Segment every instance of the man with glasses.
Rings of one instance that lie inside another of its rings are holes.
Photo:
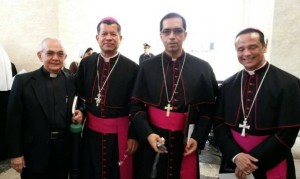
[[[199,160],[197,150],[203,148],[205,143],[206,138],[211,126],[210,117],[218,88],[214,73],[210,65],[206,62],[185,52],[182,46],[187,36],[185,19],[180,15],[176,13],[170,13],[163,17],[160,23],[160,37],[165,47],[165,51],[149,60],[142,63],[140,68],[132,94],[131,121],[139,140],[139,149],[137,155],[139,164],[137,166],[136,178],[140,179],[147,178],[168,178],[193,179],[200,178],[199,173]],[[187,130],[192,128],[190,137],[187,137]]]
[[[62,71],[63,63],[67,56],[61,43],[58,39],[50,38],[45,38],[42,42],[37,55],[40,60],[43,64],[41,68],[32,72],[18,75],[15,77],[9,99],[7,117],[7,138],[10,154],[12,168],[21,174],[21,179],[67,179],[69,170],[70,141],[69,126],[70,122],[81,121],[83,117],[82,113],[77,109],[73,117],[71,111],[72,103],[76,90],[74,80]]]

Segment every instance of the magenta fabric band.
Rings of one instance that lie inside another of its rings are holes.
[[[129,118],[128,116],[124,116],[115,118],[101,118],[97,117],[90,113],[87,113],[87,124],[86,122],[87,127],[94,131],[96,131],[105,134],[113,133],[117,133],[118,135],[119,158],[119,160],[122,160],[126,154],[127,145],[127,141],[129,122]],[[124,162],[120,167],[120,178],[123,179],[132,179],[132,156],[130,155],[129,154]]]
[[[247,134],[245,136],[241,136],[241,134],[233,130],[231,130],[232,135],[235,140],[240,146],[244,151],[248,153],[251,150],[256,146],[262,142],[267,138],[270,136],[254,136]],[[286,160],[284,160],[281,162],[273,168],[267,171],[266,174],[268,179],[282,178],[286,178],[287,168],[287,164]]]
[[[165,110],[161,110],[152,106],[148,106],[148,110],[149,118],[152,124],[163,129],[171,130],[172,131],[179,130],[183,130],[185,126],[187,115],[187,113],[183,113],[171,112],[169,117],[166,117],[166,112]],[[197,177],[197,157],[195,152],[194,152],[187,156],[184,156],[183,159],[181,166],[180,175],[180,179],[196,179]]]
[[[194,152],[187,156],[184,156],[183,159],[180,172],[180,179],[197,179],[197,159],[196,152]]]
[[[171,130],[172,131],[179,130],[183,130],[185,126],[187,116],[186,113],[184,113],[170,112],[170,116],[168,117],[166,116],[166,112],[165,110],[161,110],[157,108],[150,106],[148,106],[148,109],[149,119],[151,122],[153,124],[158,127],[165,129]]]

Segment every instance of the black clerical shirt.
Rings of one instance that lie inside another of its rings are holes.
[[[63,73],[60,72],[57,76],[58,77],[50,77],[50,73],[43,69],[47,91],[47,98],[49,103],[48,108],[49,106],[50,121],[50,125],[53,130],[57,130],[66,129],[68,124],[66,117],[67,115],[67,105],[66,105],[68,98],[66,91],[66,78]]]

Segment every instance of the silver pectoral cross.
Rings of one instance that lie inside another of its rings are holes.
[[[245,130],[248,129],[249,130],[250,129],[250,125],[247,124],[247,120],[245,120],[244,119],[243,124],[239,124],[239,128],[243,128],[242,131],[241,136],[245,136]]]
[[[97,108],[98,107],[101,101],[101,96],[100,92],[96,95],[98,96],[94,98],[96,103]]]
[[[174,108],[172,107],[171,106],[169,102],[167,106],[166,105],[164,109],[168,110],[167,111],[166,116],[169,117],[170,115],[170,111]]]

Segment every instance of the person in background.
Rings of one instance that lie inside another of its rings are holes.
[[[137,152],[138,167],[136,171],[138,179],[153,178],[195,179],[200,178],[199,171],[199,156],[196,149],[202,149],[211,126],[211,122],[210,118],[215,101],[215,97],[218,90],[217,82],[213,71],[210,65],[206,62],[185,52],[183,48],[183,43],[187,36],[185,19],[180,14],[174,13],[169,13],[162,18],[160,22],[160,38],[165,48],[164,52],[141,64],[139,72],[132,92],[131,113],[131,125],[137,134],[139,142],[139,148]],[[187,137],[186,129],[190,129],[191,133],[191,138]],[[190,126],[194,126],[194,131]]]
[[[12,76],[14,77],[18,72],[14,63],[11,62],[11,64],[12,70],[11,68],[12,72]]]
[[[73,61],[70,65],[69,70],[71,75],[75,75],[77,73],[79,64],[78,62]],[[93,49],[90,47],[88,48],[84,51],[80,51],[80,60],[81,60],[90,55],[93,53]]]
[[[220,169],[220,173],[235,173],[235,178],[245,179],[251,172],[255,178],[263,179],[280,178],[295,178],[295,170],[293,158],[291,151],[299,131],[300,125],[300,80],[296,77],[276,67],[266,60],[264,56],[267,50],[267,44],[262,31],[252,28],[248,28],[241,31],[236,35],[235,42],[235,47],[239,63],[243,65],[244,69],[238,72],[224,81],[221,86],[221,91],[217,101],[217,108],[214,119],[214,134],[217,140],[218,145],[222,153],[222,160]]]
[[[144,53],[140,55],[139,60],[139,65],[143,62],[151,58],[151,57],[155,57],[154,56],[151,52],[150,54],[150,48],[151,46],[149,44],[145,43],[143,44],[144,48]]]
[[[64,62],[62,69],[62,71],[69,75],[70,75],[70,70],[69,69],[64,66],[66,66]]]
[[[139,66],[134,62],[121,54],[118,49],[122,39],[121,31],[121,27],[117,20],[111,17],[105,17],[97,24],[97,32],[96,39],[101,50],[101,53],[94,53],[82,60],[79,66],[78,79],[79,96],[85,100],[86,110],[86,120],[82,136],[82,150],[81,154],[82,158],[81,166],[82,172],[81,178],[86,179],[104,178],[117,179],[132,179],[133,170],[132,167],[132,154],[136,151],[137,145],[134,134],[128,134],[129,122],[129,107],[130,95],[132,88]]]
[[[76,93],[76,88],[75,81],[61,70],[65,59],[67,55],[60,41],[54,38],[46,38],[41,43],[40,49],[37,53],[38,57],[43,64],[42,67],[32,72],[16,75],[13,84],[8,104],[6,134],[11,161],[11,167],[21,174],[22,179],[68,179],[70,157],[69,154],[71,150],[70,141],[69,125],[71,122],[82,122],[83,115],[80,110],[76,110],[73,116],[71,110],[73,99]]]
[[[11,89],[11,88],[13,81],[13,75],[14,77],[17,73],[16,66],[12,63],[11,63],[8,55],[1,45],[0,48],[0,115],[0,161],[3,160],[7,159],[8,155],[7,146],[5,138],[5,129],[7,118],[7,108],[9,96]]]

